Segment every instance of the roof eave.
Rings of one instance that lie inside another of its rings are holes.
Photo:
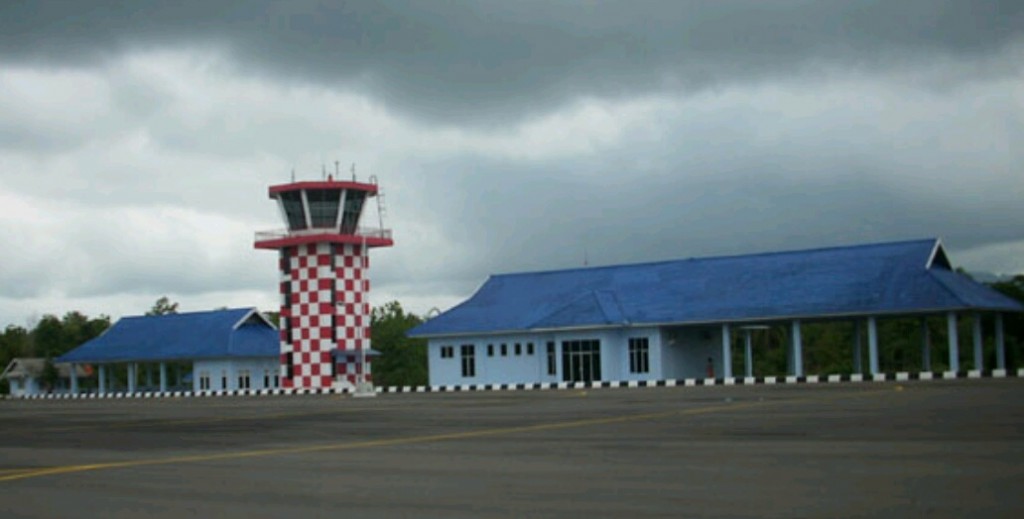
[[[797,314],[753,317],[733,319],[716,319],[668,321],[634,322],[610,324],[579,325],[575,326],[511,329],[488,331],[470,331],[440,334],[426,334],[411,336],[416,338],[433,339],[506,335],[532,333],[553,333],[571,331],[602,330],[607,329],[679,326],[697,326],[778,322],[798,320],[802,321],[845,320],[855,318],[913,316],[948,313],[949,312],[990,312],[1003,313],[1024,312],[1024,310],[982,307],[964,305],[913,309],[905,309],[864,312],[838,312],[822,314]]]

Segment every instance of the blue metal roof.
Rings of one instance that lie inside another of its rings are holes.
[[[1012,311],[1024,311],[1024,305],[953,271],[938,239],[921,240],[782,252],[540,272],[492,275],[470,299],[411,330],[408,335],[419,337],[618,325],[709,323],[855,315],[914,313],[966,309]]]
[[[145,361],[163,361],[239,357],[278,357],[280,349],[278,331],[252,308],[243,308],[153,316],[135,316],[122,318],[104,333],[58,358],[55,362],[86,362],[91,363]]]

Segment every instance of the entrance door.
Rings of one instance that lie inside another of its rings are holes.
[[[574,340],[562,342],[563,362],[563,382],[589,382],[601,380],[600,340]]]

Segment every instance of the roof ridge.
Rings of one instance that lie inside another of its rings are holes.
[[[178,312],[165,314],[151,315],[144,314],[138,315],[124,316],[120,319],[160,318],[173,318],[188,317],[203,314],[222,313],[242,311],[251,311],[257,308],[255,307],[238,307],[234,308],[230,308],[192,311],[188,312]]]
[[[864,244],[842,245],[780,251],[770,251],[742,254],[731,254],[681,258],[644,262],[615,264],[590,267],[577,267],[558,269],[490,274],[490,278],[503,277],[532,276],[543,274],[559,274],[563,273],[641,267],[690,261],[710,261],[746,258],[768,257],[821,252],[839,250],[851,250],[920,243],[934,243],[939,238],[922,238],[916,239],[879,242]]]

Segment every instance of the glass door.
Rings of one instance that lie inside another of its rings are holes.
[[[601,380],[600,340],[573,340],[562,342],[563,370],[563,381],[570,382],[589,382]]]

